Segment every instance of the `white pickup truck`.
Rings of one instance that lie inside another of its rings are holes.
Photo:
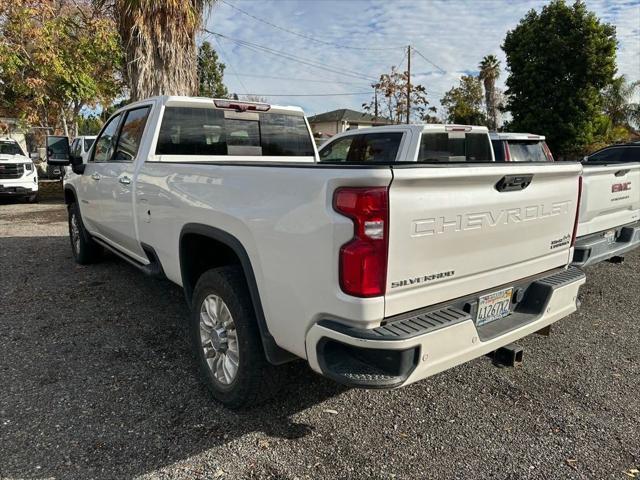
[[[582,267],[594,264],[604,260],[620,261],[624,254],[640,246],[640,145],[629,144],[605,148],[584,159],[583,164],[583,189],[579,215],[579,221],[574,259],[574,264]]]
[[[20,145],[16,140],[7,137],[5,138],[0,138],[0,197],[10,197],[24,199],[29,202],[36,202],[38,198],[38,178],[37,171],[31,158],[26,155]]]
[[[183,287],[192,311],[189,328],[203,378],[215,398],[232,408],[250,404],[269,395],[284,371],[276,365],[298,358],[305,359],[316,372],[348,385],[371,388],[389,388],[403,386],[493,351],[544,328],[573,312],[584,273],[567,265],[572,257],[581,164],[494,164],[489,136],[485,128],[450,126],[385,126],[368,135],[338,136],[325,146],[319,159],[307,123],[300,108],[235,101],[185,97],[156,97],[124,107],[111,117],[100,132],[86,164],[69,156],[68,138],[49,137],[48,161],[74,168],[64,185],[73,255],[80,264],[97,260],[104,247],[148,273],[160,274]]]

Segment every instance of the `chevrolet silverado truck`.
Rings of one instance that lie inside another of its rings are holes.
[[[582,198],[579,213],[579,220],[574,258],[574,265],[584,267],[606,260],[617,262],[623,259],[624,254],[640,246],[640,144],[626,144],[605,148],[585,158],[583,162],[582,187]]]
[[[25,154],[20,145],[16,140],[9,138],[0,138],[0,197],[9,197],[23,199],[31,203],[36,202],[38,198],[38,175],[32,159]]]
[[[573,312],[584,273],[567,265],[572,257],[581,164],[495,164],[486,128],[443,126],[399,126],[371,129],[371,135],[338,135],[318,154],[302,109],[233,100],[166,96],[136,102],[117,111],[101,129],[86,164],[69,154],[68,138],[49,137],[48,161],[73,168],[64,185],[72,252],[78,264],[96,262],[105,248],[148,274],[161,275],[183,287],[190,308],[191,339],[202,377],[215,399],[234,409],[268,398],[284,375],[283,364],[301,357],[319,374],[348,385],[369,388],[391,388],[406,385],[493,351],[544,328]]]

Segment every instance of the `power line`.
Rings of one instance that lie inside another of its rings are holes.
[[[303,81],[313,83],[339,84],[350,85],[362,85],[362,82],[355,82],[332,80],[322,80],[307,78],[286,77],[282,76],[274,76],[257,74],[243,73],[236,73],[237,76],[240,76],[273,79],[280,80]]]
[[[236,6],[225,0],[219,0],[223,3],[237,11],[257,21],[293,35],[322,44],[345,49],[358,50],[381,51],[385,51],[396,50],[403,47],[386,47],[382,48],[370,47],[356,47],[345,45],[343,45],[318,39],[286,28],[275,24],[271,22],[258,17]]]
[[[227,60],[227,62],[230,68],[236,77],[241,86],[245,92],[247,91],[246,87],[243,83],[241,79],[237,74],[223,48],[221,43],[216,36],[214,38],[224,56]]]
[[[352,92],[348,93],[330,93],[308,94],[280,94],[258,93],[251,93],[245,95],[250,95],[266,97],[313,97],[346,96],[350,96],[371,95],[371,92]]]
[[[257,50],[261,53],[268,53],[296,62],[324,70],[344,76],[371,81],[375,81],[375,80],[359,72],[334,67],[318,62],[300,57],[281,51],[250,42],[229,37],[220,33],[204,29],[204,31],[219,38],[223,38],[249,49]]]
[[[419,51],[416,48],[412,47],[412,50],[416,53],[426,61],[430,64],[436,68],[442,73],[447,73],[445,70],[432,61],[430,60]]]

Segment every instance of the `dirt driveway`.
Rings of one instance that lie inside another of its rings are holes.
[[[630,255],[623,265],[604,264],[588,270],[588,283],[581,291],[582,309],[556,325],[550,338],[532,336],[519,343],[525,347],[525,364],[519,369],[498,369],[485,357],[409,387],[394,391],[349,390],[314,375],[301,365],[291,368],[291,384],[274,402],[245,413],[232,413],[213,402],[195,377],[195,363],[188,348],[184,321],[187,311],[180,289],[167,282],[150,279],[111,255],[99,264],[84,268],[73,263],[66,233],[66,216],[63,204],[52,201],[33,205],[0,203],[0,478],[230,478],[435,478],[536,478],[629,479],[640,466],[640,252]]]

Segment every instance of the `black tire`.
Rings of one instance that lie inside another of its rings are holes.
[[[258,326],[244,275],[240,266],[227,266],[208,270],[199,278],[194,291],[191,310],[190,329],[192,343],[201,376],[214,398],[226,406],[233,409],[247,408],[258,404],[270,398],[278,391],[283,379],[283,368],[271,365],[265,357]],[[237,371],[232,382],[226,385],[217,380],[206,360],[200,335],[200,314],[204,299],[213,294],[221,298],[229,310],[233,319],[239,354]]]
[[[27,203],[37,203],[39,198],[38,197],[38,193],[35,193],[26,198]]]
[[[82,221],[81,215],[77,203],[72,203],[68,205],[68,214],[69,234],[72,252],[75,260],[78,264],[84,265],[97,262],[101,258],[102,252],[102,248],[94,241],[86,230]],[[74,233],[74,222],[76,222],[77,232],[77,240]]]

